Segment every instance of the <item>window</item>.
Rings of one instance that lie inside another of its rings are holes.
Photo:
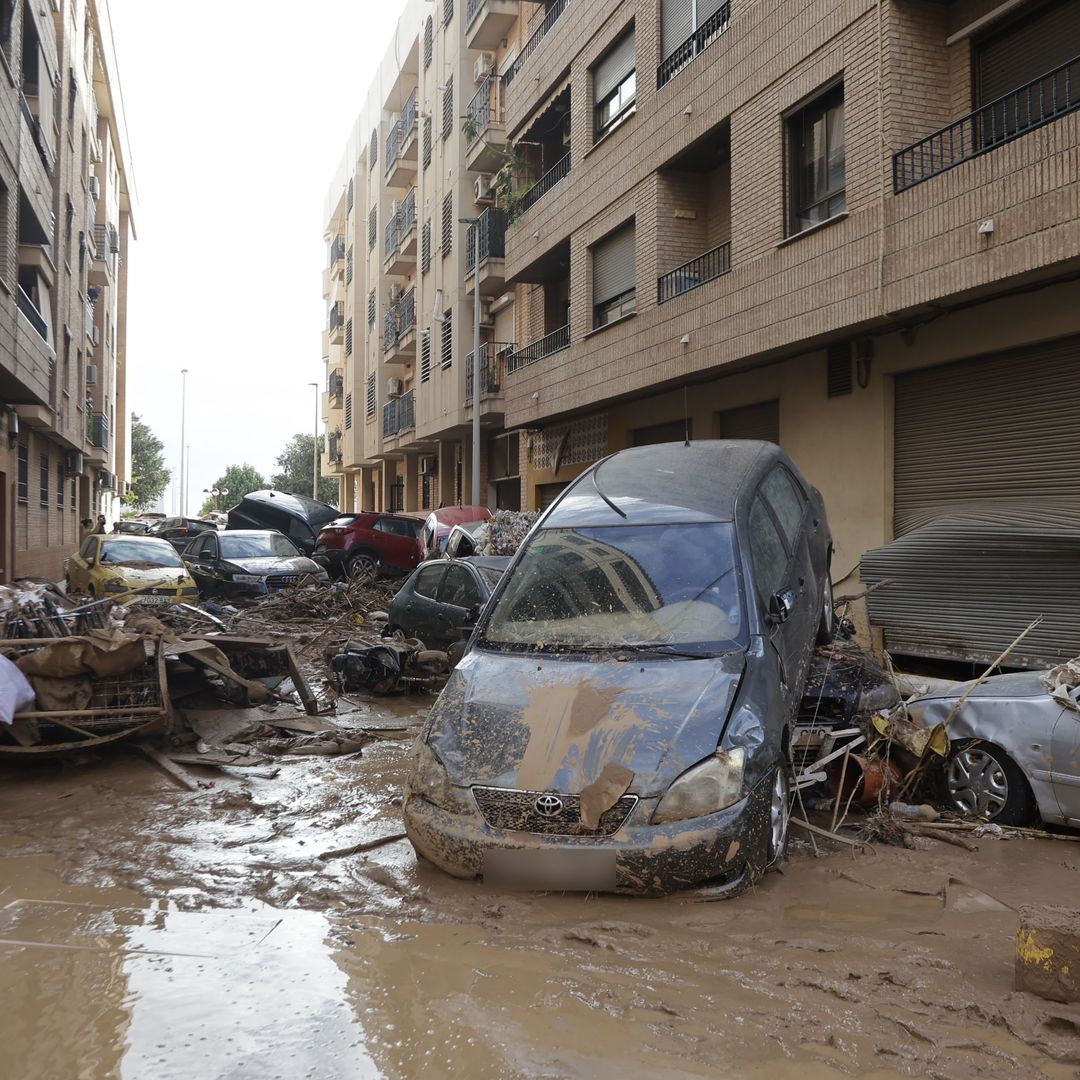
[[[347,192],[347,213],[351,213],[354,206],[354,183],[353,179],[350,179]]]
[[[635,34],[632,28],[593,69],[594,112],[594,141],[598,141],[633,114],[636,97],[635,47]]]
[[[452,322],[452,311],[447,311],[444,315],[444,320],[442,325],[441,344],[441,367],[445,369],[451,366],[452,362],[452,343],[453,339]]]
[[[376,378],[375,374],[369,374],[367,378],[366,387],[366,416],[370,418],[375,416],[377,407],[376,386]]]
[[[47,505],[49,500],[50,471],[51,465],[49,456],[46,452],[40,455],[40,504]]]
[[[441,602],[466,609],[478,608],[482,603],[482,598],[478,587],[470,572],[462,565],[453,565],[448,568],[441,589]]]
[[[28,502],[28,461],[29,455],[28,444],[20,442],[18,450],[17,498],[19,502],[24,503]]]
[[[787,569],[787,553],[781,536],[761,496],[755,498],[751,508],[749,533],[758,595],[763,605],[767,605],[769,599],[783,588]]]
[[[370,290],[368,297],[367,310],[368,326],[369,332],[374,328],[376,320],[376,294],[375,290]]]
[[[63,509],[64,505],[64,468],[62,463],[56,464],[56,505],[58,509]]]
[[[423,122],[423,166],[425,170],[431,164],[433,148],[433,126],[431,116],[426,116]]]
[[[440,583],[447,567],[440,565],[423,569],[418,575],[415,583],[414,590],[417,595],[434,600],[437,594]]]
[[[424,224],[422,231],[421,256],[421,271],[424,275],[430,271],[432,258],[432,235],[431,222],[429,221]]]
[[[845,177],[844,108],[843,83],[828,90],[790,116],[787,121],[788,141],[789,235],[794,235],[846,210]]]
[[[433,57],[433,20],[430,15],[426,20],[424,32],[424,67],[425,71],[429,68]]]
[[[347,257],[346,284],[351,284],[354,276],[354,250],[351,244],[347,251]]]
[[[77,478],[73,476],[70,483],[70,492],[69,509],[73,513],[77,510]]]
[[[353,321],[351,318],[346,321],[345,342],[345,353],[347,357],[351,357],[353,350]]]
[[[351,430],[352,426],[353,413],[352,392],[350,391],[345,395],[344,412],[344,420],[345,430]]]
[[[421,340],[420,380],[422,383],[429,382],[431,373],[431,334],[430,330],[426,330],[422,333]]]
[[[453,17],[454,11],[454,5],[453,0],[443,0],[443,22],[444,26],[448,25]]]
[[[379,141],[378,134],[378,130],[374,129],[371,134],[369,148],[369,158],[368,163],[369,167],[369,171],[373,170],[378,160],[378,145]]]
[[[372,207],[369,213],[368,224],[368,242],[369,252],[375,249],[377,237],[377,207]]]
[[[601,241],[592,249],[593,271],[593,282],[594,328],[602,327],[634,312],[636,308],[635,233],[634,224],[630,223]]]
[[[442,209],[442,246],[441,251],[444,258],[453,251],[453,195],[451,191],[444,199]]]
[[[730,4],[721,0],[662,0],[662,56],[666,61],[677,52],[686,52],[683,48],[699,30],[708,37],[697,49],[706,47],[713,34],[721,29],[726,23]],[[688,59],[696,55],[696,51],[691,48]]]
[[[794,550],[796,540],[800,533],[805,505],[804,497],[793,479],[786,469],[778,467],[769,474],[762,485],[762,492],[773,510],[788,541],[790,547]]]
[[[454,113],[453,108],[453,77],[449,76],[447,80],[443,96],[443,112],[442,137],[444,140],[449,137],[453,130]]]

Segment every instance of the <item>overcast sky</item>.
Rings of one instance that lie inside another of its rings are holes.
[[[326,318],[320,278],[327,257],[322,235],[324,200],[351,128],[399,16],[399,0],[189,0],[182,8],[150,0],[109,0],[138,193],[137,241],[129,258],[128,404],[166,444],[167,462],[179,478],[181,369],[187,367],[187,442],[191,449],[190,512],[198,512],[203,493],[229,464],[248,462],[266,475],[289,437],[314,430],[314,382],[325,383],[320,334]]]

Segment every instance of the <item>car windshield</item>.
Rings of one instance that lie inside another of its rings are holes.
[[[300,553],[293,543],[283,535],[267,533],[258,535],[233,535],[223,534],[220,539],[221,558],[226,559],[241,559],[276,557],[296,558]]]
[[[484,644],[541,651],[603,650],[631,646],[673,648],[705,655],[726,652],[746,644],[746,629],[732,527],[727,524],[682,524],[541,530],[530,543],[490,617],[484,633]]]
[[[184,564],[174,548],[166,542],[120,539],[115,540],[109,539],[101,544],[100,562],[104,565],[124,565],[131,566],[140,565],[154,567],[171,567],[182,568]]]

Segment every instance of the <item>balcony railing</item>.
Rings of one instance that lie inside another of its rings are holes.
[[[523,214],[534,205],[556,185],[568,175],[571,167],[571,154],[567,153],[564,157],[531,187],[521,199],[519,214]]]
[[[339,261],[344,260],[346,256],[346,248],[344,236],[337,235],[331,245],[330,260],[330,265],[332,266]]]
[[[484,0],[468,0],[467,11],[467,24],[471,23],[476,14],[484,3]]]
[[[382,433],[384,439],[392,438],[415,427],[415,406],[414,391],[410,391],[399,398],[393,399],[384,406],[383,413],[383,428]]]
[[[1080,56],[979,109],[895,154],[893,160],[894,192],[898,193],[1021,136],[1057,118],[1080,108]]]
[[[330,462],[336,464],[342,463],[341,437],[340,433],[327,434],[327,455]]]
[[[48,327],[42,315],[30,297],[22,288],[18,285],[17,300],[18,308],[43,340],[48,341]]]
[[[530,38],[503,77],[505,85],[509,86],[520,72],[527,62],[568,6],[570,0],[556,0],[545,16],[539,27]]]
[[[711,16],[659,66],[657,78],[658,89],[663,87],[670,81],[697,56],[708,48],[722,34],[727,31],[730,25],[730,0],[727,1]]]
[[[399,159],[402,140],[401,135],[400,123],[398,122],[392,126],[386,138],[385,169],[387,173],[390,173]]]
[[[85,303],[85,330],[88,337],[96,343],[95,336],[94,316],[95,312],[95,304],[88,299]]]
[[[332,332],[340,327],[343,327],[345,322],[345,306],[344,301],[338,301],[330,305],[328,321],[328,329]]]
[[[401,131],[400,145],[404,145],[415,131],[418,119],[417,98],[417,90],[414,89],[402,109],[399,123]]]
[[[566,325],[543,338],[519,350],[515,350],[507,355],[506,362],[506,374],[512,374],[524,367],[541,360],[560,351],[567,349],[570,345],[570,326]]]
[[[507,355],[513,352],[515,346],[511,343],[484,343],[480,350],[481,374],[481,397],[500,394],[502,387]],[[473,355],[471,351],[466,358],[466,402],[473,401],[474,372]]]
[[[87,430],[86,434],[87,440],[93,448],[108,450],[109,424],[107,416],[100,412],[89,412],[87,416]]]
[[[415,287],[408,290],[397,302],[387,310],[384,319],[384,351],[388,352],[397,344],[399,340],[415,328],[416,320]]]
[[[662,304],[699,287],[729,272],[731,268],[730,259],[730,240],[659,277],[658,282],[658,303]]]
[[[398,209],[398,230],[399,242],[416,226],[417,218],[417,202],[416,189],[413,188]]]
[[[493,76],[488,76],[483,81],[467,108],[468,149],[471,149],[493,123],[502,123],[501,98],[499,92],[499,80]]]
[[[398,217],[395,213],[387,222],[385,228],[384,254],[387,259],[394,255],[398,248]]]
[[[344,380],[342,375],[336,372],[333,372],[328,375],[327,388],[329,397],[333,399],[342,397],[344,389]]]
[[[505,258],[505,236],[507,221],[506,211],[496,208],[489,208],[481,214],[477,223],[470,226],[467,232],[466,274],[472,274],[476,268],[476,237],[479,230],[479,260],[481,265],[491,258],[501,259]]]

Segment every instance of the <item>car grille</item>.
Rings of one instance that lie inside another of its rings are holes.
[[[295,585],[299,580],[300,575],[295,574],[289,575],[270,575],[265,578],[266,584],[269,589],[281,588],[288,585]]]
[[[549,817],[541,815],[536,808],[536,800],[543,795],[556,794],[541,792],[482,787],[474,787],[472,791],[480,811],[490,826],[502,829],[552,835],[585,836],[606,836],[614,834],[623,825],[638,802],[638,796],[626,794],[602,815],[597,829],[587,829],[580,821],[580,796],[557,794],[564,805],[556,815]]]
[[[147,590],[143,590],[144,594],[160,596],[176,596],[178,592],[178,587],[158,587]]]

